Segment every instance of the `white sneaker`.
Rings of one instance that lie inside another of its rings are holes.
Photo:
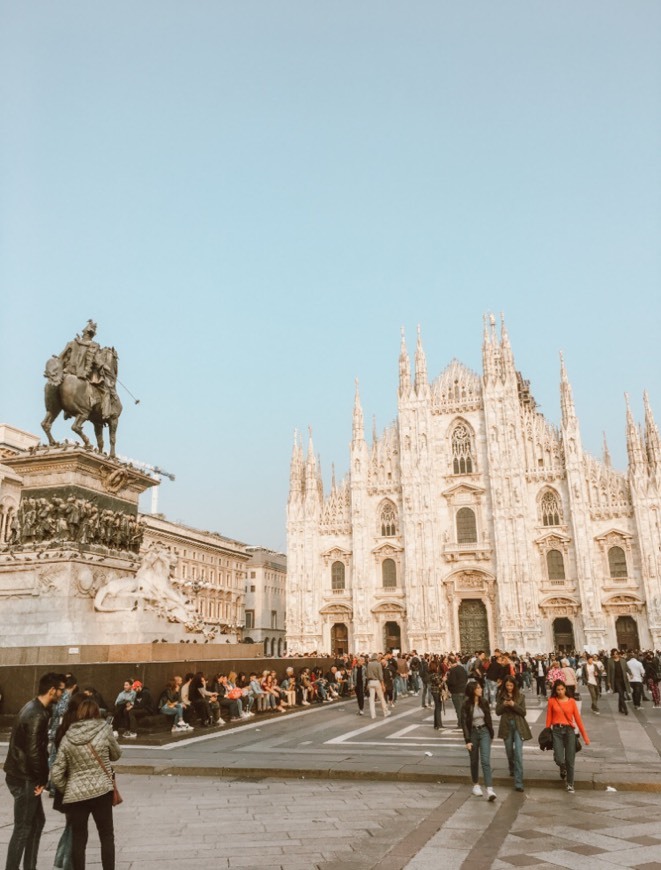
[[[225,724],[225,721],[220,718],[213,723],[213,724],[218,727],[219,727]]]
[[[475,796],[482,796],[483,792],[479,784],[475,784],[472,789],[472,794]]]
[[[120,737],[119,736],[119,732],[117,730],[113,730],[113,736],[116,738]]]
[[[310,702],[307,701],[303,701],[301,702],[302,706],[310,706]]]
[[[492,802],[496,800],[496,795],[492,787],[487,787],[487,797],[489,802]]]

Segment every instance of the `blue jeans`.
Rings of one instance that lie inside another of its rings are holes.
[[[523,788],[523,740],[517,728],[514,719],[509,722],[509,731],[504,740],[509,767],[514,776],[514,783],[516,788]]]
[[[35,796],[34,791],[37,783],[32,780],[17,784],[7,782],[8,788],[14,800],[14,826],[12,836],[9,842],[6,863],[6,870],[20,870],[22,858],[24,870],[36,870],[38,852],[41,834],[45,823],[45,816],[42,804],[41,794]]]
[[[429,703],[431,699],[431,692],[428,683],[422,681],[422,689],[421,706],[425,707],[427,703]]]
[[[489,704],[495,703],[497,688],[497,683],[494,681],[492,681],[487,678],[485,681],[484,692],[484,696]]]
[[[567,784],[573,786],[574,784],[574,777],[576,746],[576,735],[574,729],[567,725],[552,726],[553,750],[555,763],[560,767],[565,764],[567,772]]]
[[[470,760],[471,778],[474,785],[478,784],[479,776],[479,762],[481,762],[482,771],[484,779],[485,785],[488,788],[492,786],[492,772],[490,762],[491,738],[488,730],[485,726],[477,728],[473,728],[471,732],[471,738],[472,748],[469,753]]]
[[[58,870],[73,870],[72,856],[73,842],[73,834],[71,826],[67,819],[65,827],[57,846],[54,862],[54,867]]]
[[[165,706],[161,707],[160,712],[168,716],[172,716],[174,719],[174,724],[178,724],[179,722],[183,721],[183,707],[181,704],[177,704],[173,707]]]

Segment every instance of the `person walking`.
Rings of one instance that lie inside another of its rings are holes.
[[[457,717],[458,728],[461,726],[461,709],[465,696],[465,692],[468,681],[468,675],[463,665],[458,657],[450,656],[449,661],[450,667],[446,675],[447,688],[451,698]]]
[[[74,870],[84,870],[86,849],[88,837],[88,822],[90,813],[94,819],[100,839],[102,870],[115,870],[115,850],[113,816],[113,796],[114,788],[110,763],[120,758],[121,751],[110,725],[100,718],[100,709],[92,698],[79,703],[75,720],[63,736],[51,774],[51,779],[55,787],[63,793],[63,802],[72,833],[72,862]]]
[[[375,700],[378,696],[384,717],[391,716],[390,712],[387,707],[384,695],[384,688],[383,669],[376,653],[373,653],[367,665],[366,672],[367,685],[369,693],[369,698],[370,714],[372,719],[376,718]]]
[[[652,652],[647,652],[643,663],[644,667],[645,681],[652,696],[653,704],[656,708],[661,707],[661,698],[659,690],[659,681],[661,678],[661,669]]]
[[[523,777],[523,742],[532,738],[531,730],[526,719],[526,709],[525,696],[518,686],[514,677],[507,677],[503,682],[498,693],[496,705],[496,715],[500,716],[498,736],[504,740],[510,775],[514,777],[515,791],[524,792]]]
[[[599,685],[600,678],[603,668],[600,661],[592,655],[588,655],[586,662],[582,665],[581,670],[583,685],[587,685],[591,700],[591,710],[596,715],[600,715],[598,703],[600,694]]]
[[[483,690],[481,684],[474,682],[469,682],[465,691],[466,698],[462,707],[461,724],[467,749],[469,753],[471,777],[473,785],[472,794],[480,797],[483,793],[479,783],[479,764],[481,763],[487,794],[488,801],[492,802],[496,800],[496,795],[493,789],[493,780],[490,759],[491,745],[494,735],[490,706],[483,696]]]
[[[352,670],[352,680],[355,690],[356,699],[358,707],[358,715],[364,715],[364,707],[366,680],[366,672],[365,659],[363,655],[357,657],[357,661]]]
[[[627,674],[629,679],[634,707],[636,709],[640,709],[642,703],[644,679],[644,667],[641,661],[632,653],[627,662]]]
[[[611,650],[611,656],[608,660],[607,667],[607,678],[608,686],[612,691],[618,695],[618,712],[624,715],[628,715],[628,709],[625,696],[630,692],[630,686],[625,663],[620,656],[619,650],[615,648]]]
[[[434,705],[434,730],[443,730],[442,716],[443,708],[443,701],[442,697],[445,681],[441,669],[440,663],[436,658],[429,664],[429,689]]]
[[[65,688],[65,675],[51,672],[43,675],[39,680],[37,696],[21,709],[14,724],[4,765],[7,786],[14,801],[14,827],[7,847],[6,870],[20,870],[21,862],[27,870],[36,869],[38,851],[45,818],[41,795],[49,780],[48,759],[48,738],[50,707],[62,696]]]
[[[587,746],[590,742],[586,732],[575,699],[567,697],[566,686],[562,680],[555,680],[547,706],[546,727],[551,728],[552,732],[554,760],[560,771],[560,778],[566,781],[566,790],[570,793],[574,793],[574,787],[576,744],[577,737],[575,731],[575,727],[579,730]]]

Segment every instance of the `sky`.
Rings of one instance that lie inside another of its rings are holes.
[[[388,2],[226,2],[219,0],[98,3],[0,0],[0,421],[38,434],[43,413],[43,367],[92,317],[98,324],[98,341],[119,350],[119,379],[141,402],[137,406],[123,388],[117,452],[176,474],[162,483],[158,507],[169,519],[284,551],[289,468],[294,429],[311,429],[328,488],[333,462],[339,478],[348,470],[354,380],[358,377],[368,432],[374,415],[379,433],[396,417],[400,330],[404,326],[411,351],[419,323],[431,380],[455,357],[480,371],[483,313],[504,311],[516,361],[547,418],[559,424],[559,352],[563,350],[587,451],[599,455],[605,430],[615,467],[626,468],[624,391],[638,420],[645,388],[661,424],[661,51],[661,5],[655,0],[559,2]],[[56,438],[74,437],[62,417],[53,425]]]

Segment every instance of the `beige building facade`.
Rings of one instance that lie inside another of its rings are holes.
[[[437,379],[430,383],[420,333],[412,367],[403,335],[399,361],[398,417],[393,425],[367,443],[360,397],[356,387],[349,475],[325,494],[311,438],[306,457],[296,438],[291,461],[288,519],[287,643],[290,650],[329,652],[398,648],[431,651],[505,648],[531,652],[575,648],[661,648],[661,441],[646,395],[644,428],[639,429],[626,402],[628,469],[623,473],[612,468],[606,445],[599,460],[584,451],[572,392],[563,361],[560,382],[561,426],[553,426],[538,410],[528,384],[517,370],[505,324],[498,333],[494,317],[485,320],[481,376],[454,359]]]
[[[190,599],[204,625],[233,642],[238,642],[242,636],[245,622],[244,609],[246,574],[250,556],[245,544],[212,532],[198,530],[166,519],[161,515],[141,515],[144,532],[142,552],[146,552],[154,543],[165,545],[177,558],[173,573],[172,583],[186,598]]]
[[[250,561],[247,566],[247,577],[245,585],[245,617],[244,640],[263,644],[265,655],[278,656],[284,654],[286,644],[285,629],[286,585],[287,564],[285,555],[263,547],[249,546]]]

